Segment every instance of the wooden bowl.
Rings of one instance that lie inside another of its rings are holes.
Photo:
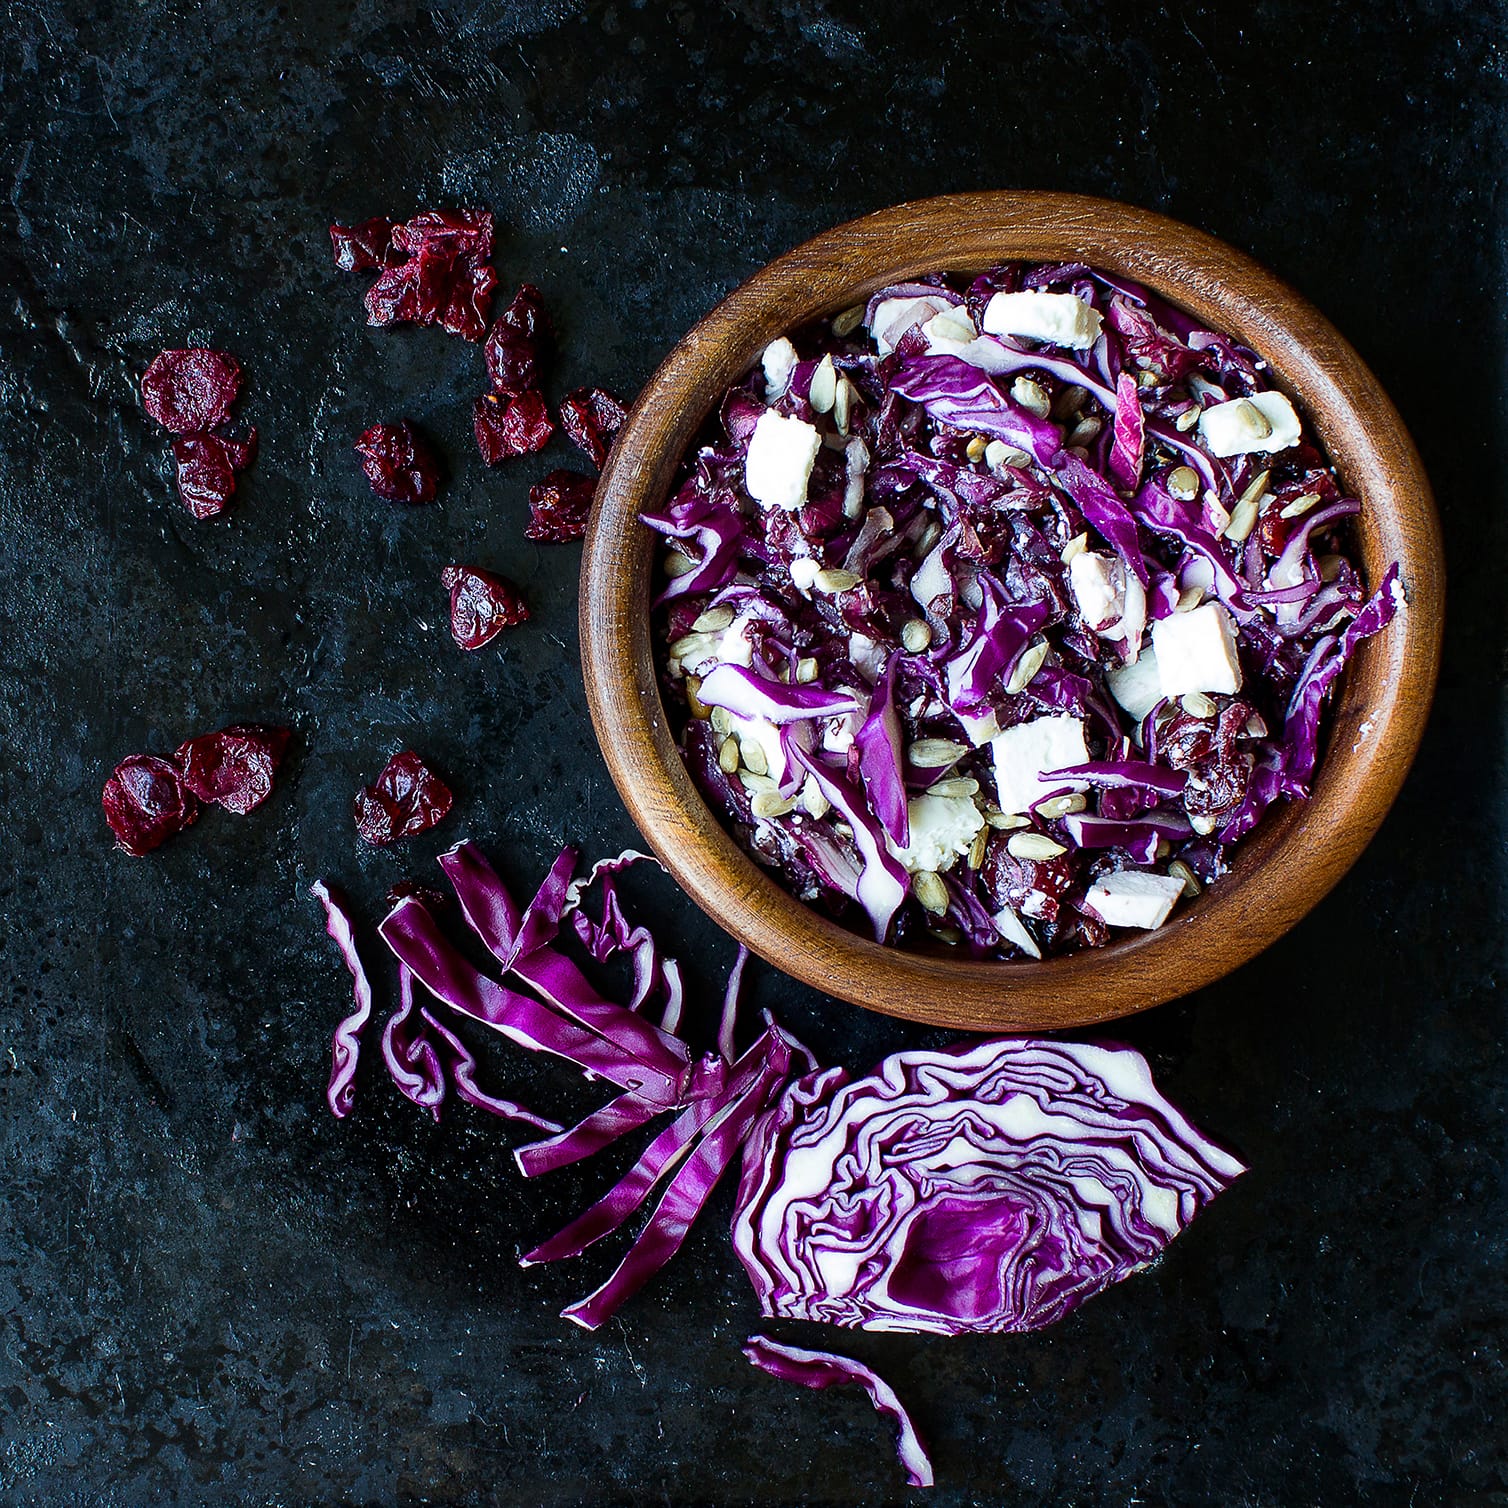
[[[993,192],[948,196],[897,206],[832,229],[770,263],[719,304],[671,352],[634,405],[598,488],[583,559],[580,623],[586,689],[599,742],[618,790],[647,841],[686,891],[716,922],[778,968],[823,991],[895,1016],[967,1030],[1037,1030],[1080,1026],[1136,1012],[1219,979],[1284,934],[1336,884],[1374,834],[1403,782],[1423,730],[1437,674],[1443,619],[1443,560],[1431,491],[1413,442],[1374,376],[1324,316],[1251,259],[1202,232],[1150,212],[1108,201],[1054,193]],[[701,797],[683,766],[660,695],[651,644],[651,575],[658,537],[639,524],[640,513],[663,503],[682,457],[714,404],[776,335],[857,303],[885,285],[935,271],[968,272],[1011,259],[1084,261],[1141,281],[1218,330],[1231,332],[1264,357],[1310,418],[1349,490],[1364,500],[1358,526],[1366,576],[1374,585],[1397,559],[1408,603],[1387,631],[1359,646],[1330,711],[1328,742],[1309,801],[1275,809],[1237,850],[1232,871],[1155,932],[1122,935],[1103,948],[1038,962],[979,961],[881,946],[829,920],[793,897],[742,851]]]

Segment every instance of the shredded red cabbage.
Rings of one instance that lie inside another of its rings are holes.
[[[1324,707],[1354,647],[1407,604],[1395,567],[1370,597],[1353,554],[1351,520],[1357,512],[1297,411],[1255,354],[1127,280],[1075,264],[997,267],[962,289],[941,278],[881,290],[867,304],[773,341],[745,380],[729,392],[662,508],[643,520],[663,537],[664,580],[655,601],[664,691],[682,719],[682,745],[692,776],[747,850],[803,899],[889,941],[955,944],[978,956],[1038,957],[1106,943],[1118,927],[1157,927],[1169,913],[1155,898],[1173,882],[1190,896],[1228,871],[1230,849],[1276,800],[1305,798],[1321,751]],[[1153,876],[1154,886],[1113,878],[1125,870]],[[1120,901],[1090,904],[1107,883]]]
[[[858,1362],[827,1351],[815,1351],[781,1344],[761,1335],[750,1336],[743,1349],[745,1357],[755,1366],[781,1380],[817,1390],[844,1385],[858,1385],[865,1391],[876,1410],[894,1420],[898,1428],[897,1455],[911,1487],[931,1487],[935,1479],[930,1459],[909,1415],[892,1388],[870,1368]]]

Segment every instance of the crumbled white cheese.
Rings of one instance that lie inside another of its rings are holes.
[[[809,557],[795,557],[789,564],[789,573],[796,590],[809,595],[822,568],[820,562]]]
[[[1121,562],[1114,557],[1085,550],[1075,555],[1069,565],[1069,585],[1082,617],[1090,628],[1100,630],[1118,622],[1124,612],[1126,572]]]
[[[870,328],[880,355],[889,355],[909,329],[927,322],[942,311],[953,307],[952,301],[946,297],[927,295],[899,297],[881,300],[876,306]]]
[[[835,715],[824,723],[821,742],[824,751],[834,754],[846,754],[853,747],[856,735],[862,721],[858,711]]]
[[[872,683],[877,682],[884,669],[887,656],[885,649],[880,644],[859,632],[853,632],[849,635],[848,646],[850,662]]]
[[[1016,336],[1045,341],[1069,349],[1087,349],[1093,346],[1101,331],[1103,317],[1092,306],[1074,294],[1026,291],[1013,293],[995,293],[986,306],[981,323],[985,333]]]
[[[1054,789],[1087,790],[1087,784],[1066,779],[1054,780],[1049,787],[1037,778],[1046,771],[1082,764],[1089,760],[1082,719],[1066,715],[1050,715],[1011,727],[996,735],[991,741],[999,806],[1007,814],[1023,814]]]
[[[893,855],[909,873],[945,871],[969,850],[985,820],[970,797],[950,797],[922,794],[907,801],[908,843],[904,849],[889,843]]]
[[[737,616],[723,633],[719,642],[717,658],[720,662],[749,667],[752,663],[753,647],[747,633],[752,619]]]
[[[1087,892],[1083,905],[1108,925],[1151,930],[1160,927],[1166,920],[1184,888],[1183,880],[1170,876],[1126,869],[1103,876]]]
[[[1269,391],[1216,404],[1204,410],[1198,424],[1199,433],[1210,452],[1222,458],[1252,452],[1275,452],[1297,444],[1302,435],[1298,416],[1286,395],[1277,391]]]
[[[795,511],[804,505],[811,473],[821,442],[817,429],[806,421],[767,410],[759,417],[750,440],[745,462],[745,481],[750,495],[764,507]]]
[[[1233,694],[1241,690],[1242,674],[1237,653],[1235,626],[1228,611],[1221,604],[1210,602],[1185,613],[1175,613],[1154,622],[1152,632],[1162,696],[1177,697],[1191,692]]]
[[[935,315],[921,326],[921,333],[927,343],[928,354],[947,354],[962,356],[978,337],[978,332],[966,308],[960,305],[947,308]]]
[[[1132,718],[1139,722],[1163,699],[1157,657],[1153,647],[1146,647],[1134,662],[1107,672],[1107,682],[1113,698]]]
[[[791,377],[798,360],[797,352],[788,338],[781,336],[767,346],[761,356],[761,364],[765,382],[765,398],[767,403],[772,403],[785,394],[788,389]]]
[[[1040,947],[1031,933],[1014,911],[1007,906],[993,915],[992,919],[998,932],[1005,940],[1018,946],[1031,957],[1039,959],[1043,956]]]

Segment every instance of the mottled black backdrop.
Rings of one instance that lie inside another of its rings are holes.
[[[570,837],[600,855],[634,840],[593,743],[578,678],[575,547],[535,548],[520,538],[528,482],[568,450],[487,474],[468,437],[478,352],[435,331],[368,331],[356,282],[331,270],[327,222],[455,203],[494,209],[503,283],[539,282],[561,333],[554,389],[597,380],[631,395],[685,327],[760,263],[830,223],[906,197],[997,185],[1091,190],[1168,211],[1254,252],[1323,308],[1376,368],[1416,435],[1437,487],[1450,551],[1452,601],[1443,686],[1417,768],[1396,810],[1351,876],[1291,937],[1220,985],[1125,1027],[1175,1094],[1254,1169],[1158,1266],[1035,1339],[852,1339],[892,1377],[936,1447],[939,1504],[1501,1504],[1508,1502],[1503,863],[1504,284],[1505,9],[1502,4],[1096,3],[460,4],[12,0],[0,40],[0,572],[0,1498],[11,1504],[876,1502],[901,1496],[887,1434],[860,1398],[789,1391],[739,1359],[756,1313],[726,1239],[727,1191],[671,1270],[595,1337],[555,1318],[606,1266],[520,1272],[513,1258],[604,1184],[601,1167],[525,1187],[511,1172],[510,1135],[462,1108],[435,1127],[375,1079],[344,1125],[322,1110],[326,1040],[348,992],[305,887],[337,877],[365,907],[463,832],[479,836],[521,885]],[[115,759],[237,718],[290,721],[298,749],[276,798],[244,822],[219,813],[149,860],[111,853],[97,794]],[[158,348],[200,341],[239,353],[263,450],[230,522],[196,524],[177,507],[134,381]],[[458,810],[440,831],[394,852],[362,851],[349,821],[350,791],[410,742],[454,777]],[[440,506],[406,511],[375,502],[352,464],[357,431],[402,414],[431,428],[452,469]],[[445,635],[437,570],[460,557],[516,575],[536,615],[498,649],[463,657]],[[761,966],[756,992],[824,1055],[862,1069],[891,1047],[941,1040],[799,989]],[[640,886],[650,911],[682,942],[704,1011],[733,949],[664,884]],[[573,1075],[499,1051],[492,1069],[548,1111],[585,1103]]]

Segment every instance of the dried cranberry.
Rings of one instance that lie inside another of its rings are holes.
[[[391,228],[392,247],[407,259],[394,264],[390,256],[364,298],[370,325],[383,326],[398,322],[440,325],[448,332],[473,341],[481,340],[487,328],[496,276],[488,262],[492,246],[492,217],[485,212],[431,211]]]
[[[980,877],[997,908],[1007,906],[1037,920],[1055,921],[1063,899],[1073,887],[1076,877],[1076,862],[1071,852],[1050,860],[1020,859],[1010,854],[1005,835],[995,835],[989,841]]]
[[[394,253],[392,242],[393,222],[384,217],[373,217],[352,227],[333,225],[329,227],[335,263],[338,269],[348,272],[378,269],[388,264]]]
[[[154,359],[141,380],[143,403],[149,417],[175,434],[186,435],[209,430],[224,422],[240,388],[241,368],[235,359],[227,354],[203,348],[163,351]]]
[[[481,456],[488,466],[495,466],[505,459],[538,451],[547,443],[554,431],[544,399],[538,392],[531,391],[515,395],[486,395],[476,400],[473,413],[475,435]]]
[[[374,493],[389,501],[413,504],[428,503],[436,497],[440,478],[439,462],[433,450],[412,424],[405,420],[395,424],[376,424],[362,434],[355,447],[362,460],[362,468]]]
[[[121,850],[138,857],[160,846],[168,838],[192,824],[199,816],[199,804],[193,793],[185,787],[173,762],[151,755],[131,755],[117,764],[102,792],[104,814]]]
[[[627,410],[619,400],[607,391],[597,387],[586,387],[575,390],[563,400],[560,410],[561,423],[568,436],[592,461],[598,469],[603,465],[612,442],[627,416]]]
[[[521,286],[509,305],[496,319],[486,339],[484,353],[490,384],[497,393],[517,394],[538,389],[541,385],[540,348],[550,332],[550,321],[538,289],[531,284]]]
[[[202,801],[215,802],[234,814],[243,815],[260,805],[271,793],[275,778],[291,737],[290,729],[255,725],[235,725],[189,739],[181,745],[174,756],[183,786]]]
[[[362,788],[354,798],[353,811],[359,835],[368,843],[378,846],[427,830],[443,819],[453,804],[452,792],[415,752],[404,751],[392,756],[372,786]]]
[[[526,620],[529,616],[527,608],[515,586],[504,578],[476,567],[449,565],[441,573],[442,584],[450,591],[451,633],[459,647],[469,651],[481,648],[505,629]]]
[[[531,518],[524,532],[528,539],[543,542],[568,542],[583,538],[595,490],[594,479],[566,469],[557,469],[549,473],[529,490]]]
[[[172,443],[178,493],[185,507],[197,519],[208,519],[223,512],[235,491],[237,473],[246,468],[256,453],[257,433],[254,427],[242,443],[208,432],[175,437]]]

